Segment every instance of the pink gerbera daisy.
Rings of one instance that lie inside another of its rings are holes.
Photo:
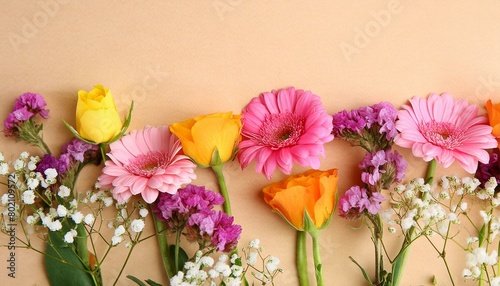
[[[331,118],[322,106],[320,98],[309,91],[297,90],[294,87],[263,93],[258,97],[252,99],[242,112],[242,120],[243,124],[242,131],[243,139],[239,145],[238,159],[243,169],[252,161],[256,160],[256,171],[264,174],[269,180],[277,166],[286,174],[290,174],[294,161],[303,166],[309,166],[317,170],[320,166],[319,155],[325,156],[323,144],[333,140],[332,129],[333,125]]]
[[[417,157],[421,157],[427,162],[435,159],[447,169],[455,160],[469,173],[475,173],[479,161],[483,163],[489,163],[489,154],[485,149],[496,147],[497,143],[495,139],[491,134],[492,129],[488,124],[487,117],[478,115],[478,109],[476,105],[469,105],[466,100],[457,100],[447,93],[440,95],[433,93],[426,98],[413,97],[410,101],[410,105],[404,105],[402,110],[398,111],[398,119],[396,123],[396,127],[400,133],[395,139],[395,143],[400,146],[412,149],[413,154]]]
[[[113,196],[120,203],[124,203],[133,195],[141,194],[145,202],[152,203],[156,200],[160,192],[175,193],[183,184],[187,184],[197,177],[194,173],[196,166],[187,156],[179,154],[181,147],[180,141],[171,133],[166,125],[161,127],[147,127],[143,130],[133,131],[110,145],[110,151],[108,155],[111,160],[106,161],[99,180],[101,188],[107,188],[112,189]]]

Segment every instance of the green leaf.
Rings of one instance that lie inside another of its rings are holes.
[[[349,257],[353,263],[355,263],[360,269],[366,281],[367,281],[370,286],[374,286],[371,280],[368,275],[364,269],[353,257],[349,256]]]
[[[97,143],[93,141],[85,139],[86,138],[81,137],[77,130],[64,120],[63,119],[63,123],[73,135],[74,136],[78,139],[85,142],[89,144],[96,145]]]
[[[66,233],[69,229],[66,225],[61,231],[53,232],[49,232],[45,260],[46,271],[51,285],[66,285],[93,286],[98,285],[97,278],[91,275],[89,265],[84,265],[81,258],[77,254],[75,245],[64,242],[62,233]]]
[[[148,279],[145,281],[149,284],[147,285],[154,286],[162,286],[162,285],[155,282],[150,279]]]
[[[146,284],[139,279],[131,275],[127,275],[126,277],[136,283],[140,286],[146,286]]]
[[[185,250],[181,247],[179,247],[179,255],[178,259],[179,259],[177,267],[181,272],[182,270],[183,268],[184,270],[184,265],[189,259],[189,258]],[[170,257],[169,257],[171,265],[175,265],[175,245],[170,245],[169,247],[169,251]],[[176,275],[177,273],[173,274]]]
[[[479,244],[480,248],[482,246],[484,241],[486,237],[486,224],[483,224],[483,225],[479,232],[478,239]]]

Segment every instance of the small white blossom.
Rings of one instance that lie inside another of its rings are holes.
[[[260,247],[260,241],[258,238],[250,241],[248,246],[250,247],[248,248],[257,249]]]
[[[121,242],[122,242],[123,239],[121,235],[120,236],[116,236],[116,235],[112,237],[112,244],[113,246],[119,244]]]
[[[26,151],[25,151],[21,153],[20,156],[21,159],[25,160],[29,157],[29,153]]]
[[[14,168],[16,171],[20,171],[24,168],[25,164],[24,160],[23,160],[19,158],[20,159],[16,159],[14,163]]]
[[[68,243],[73,243],[74,241],[74,237],[78,236],[77,235],[77,234],[76,230],[73,229],[71,230],[64,235],[64,241]]]
[[[5,204],[6,206],[9,200],[8,195],[8,194],[3,194],[1,198],[1,204],[5,206]]]
[[[277,257],[273,256],[269,256],[269,258],[265,266],[266,266],[267,270],[272,273],[274,271],[277,269],[280,262],[280,259]]]
[[[0,175],[7,175],[9,171],[9,165],[5,162],[0,162]]]
[[[52,168],[49,168],[45,170],[44,173],[46,177],[46,180],[51,180],[56,178],[57,177],[57,173],[56,169]]]
[[[33,204],[35,199],[35,195],[33,191],[29,190],[22,193],[22,199],[25,204]]]
[[[113,203],[113,198],[109,197],[107,197],[103,199],[103,201],[106,207],[108,207],[112,205]]]
[[[0,161],[4,161],[5,159],[3,152],[0,152]]]
[[[115,236],[120,236],[124,234],[125,233],[125,229],[123,225],[118,226],[115,230],[114,233]]]
[[[133,232],[137,232],[135,233],[141,232],[144,228],[145,224],[143,220],[141,219],[135,219],[131,222],[130,226]]]
[[[143,218],[144,218],[148,215],[149,211],[145,208],[141,208],[139,211],[139,215]]]
[[[250,252],[247,257],[247,264],[251,266],[254,266],[257,261],[257,257],[258,253],[256,252]]]
[[[95,193],[91,195],[89,199],[90,203],[94,203],[96,202],[98,198],[97,193],[96,195]]]
[[[80,224],[82,221],[84,217],[82,213],[79,211],[76,212],[71,215],[72,220],[77,224]]]
[[[203,267],[212,267],[214,263],[214,259],[212,257],[208,256],[204,256],[200,258],[200,263],[202,266]]]
[[[58,220],[56,220],[51,222],[46,226],[52,231],[57,231],[61,229],[62,227],[62,225],[60,221]]]
[[[59,217],[65,217],[68,213],[68,211],[64,205],[58,205],[57,209],[57,213]]]
[[[68,197],[70,195],[71,191],[69,188],[63,185],[62,184],[59,188],[58,195],[59,197],[64,198]]]
[[[92,225],[95,220],[94,216],[92,215],[94,214],[89,214],[91,213],[87,214],[84,218],[84,223],[88,225]]]
[[[26,181],[27,186],[30,190],[34,190],[39,185],[39,181],[37,179],[33,178],[28,178],[27,183]]]
[[[208,273],[209,277],[213,279],[217,278],[218,276],[219,278],[220,273],[214,269],[210,269]]]
[[[220,261],[218,262],[217,262],[214,268],[215,270],[219,272],[222,276],[227,277],[230,275],[231,275],[231,271],[230,266],[225,263]]]
[[[36,215],[30,215],[26,217],[26,220],[28,224],[33,225],[38,221],[38,216]]]

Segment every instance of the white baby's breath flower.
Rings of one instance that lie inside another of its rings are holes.
[[[118,226],[115,230],[114,233],[115,236],[120,236],[124,234],[125,233],[125,229],[123,225]]]
[[[56,169],[52,168],[49,168],[45,170],[44,173],[46,177],[46,180],[52,180],[56,178],[58,174],[57,173]]]
[[[0,152],[0,161],[4,161],[5,159],[3,152]]]
[[[95,193],[91,195],[89,199],[90,203],[94,203],[96,202],[98,198],[97,193],[96,195]]]
[[[212,257],[208,256],[204,256],[200,258],[200,262],[198,263],[200,263],[202,267],[212,267],[214,263],[214,259]]]
[[[24,160],[26,160],[29,156],[29,152],[25,151],[23,151],[20,155],[19,159],[20,158]]]
[[[35,197],[35,195],[33,191],[29,190],[25,191],[24,191],[22,195],[22,199],[24,203],[29,205],[34,203]]]
[[[231,271],[230,266],[225,263],[220,261],[218,262],[217,262],[214,268],[215,270],[219,272],[222,276],[227,277],[230,275],[231,275]]]
[[[38,217],[33,215],[30,215],[26,217],[26,222],[31,225],[33,225],[38,221]]]
[[[9,165],[5,162],[1,162],[0,165],[0,175],[7,175],[9,171]]]
[[[210,269],[208,273],[209,277],[212,279],[217,279],[215,278],[219,277],[220,273],[214,269]]]
[[[9,200],[8,194],[3,194],[1,198],[1,203],[3,206],[8,205],[6,204],[10,201]]]
[[[251,266],[254,266],[257,261],[257,257],[258,253],[256,252],[250,252],[247,256],[247,264]]]
[[[37,179],[33,178],[28,178],[26,183],[28,188],[31,190],[34,190],[37,186],[38,188],[39,182]]]
[[[112,245],[114,246],[118,244],[123,241],[123,239],[121,235],[117,236],[115,234],[112,238]]]
[[[113,203],[113,198],[109,197],[107,197],[103,199],[103,201],[106,207],[108,207],[112,205]]]
[[[248,247],[252,249],[258,249],[260,246],[260,241],[257,237],[256,239],[250,241]]]
[[[242,267],[238,265],[233,265],[231,266],[232,274],[235,277],[239,277],[241,276],[243,271],[243,267]]]
[[[135,233],[141,232],[144,228],[145,224],[143,220],[141,219],[135,219],[131,222],[130,226],[133,232],[137,232]]]
[[[20,158],[19,158],[15,160],[14,164],[14,168],[16,171],[20,171],[24,168],[25,164],[25,161]]]
[[[60,221],[58,220],[56,220],[51,222],[46,226],[52,231],[57,231],[61,229],[62,227],[62,225]]]
[[[58,205],[57,209],[57,213],[59,217],[65,217],[68,213],[68,211],[64,205]]]
[[[280,259],[277,257],[273,256],[269,256],[269,258],[265,265],[267,270],[272,273],[274,271],[277,269],[280,262]]]
[[[82,213],[79,211],[72,213],[71,216],[72,220],[77,224],[80,224],[82,221],[84,217]]]
[[[72,209],[76,209],[78,206],[78,201],[75,199],[74,199],[68,204],[70,204],[70,208]]]
[[[94,214],[89,214],[91,213],[87,214],[84,218],[84,223],[88,225],[92,225],[95,220],[94,216],[92,215]]]
[[[70,195],[71,191],[69,188],[63,185],[62,184],[59,188],[58,195],[59,197],[64,198],[68,197]]]
[[[64,241],[68,243],[73,243],[74,241],[74,237],[78,236],[77,235],[77,231],[73,229],[71,230],[64,235]]]
[[[141,208],[139,211],[139,215],[143,218],[144,218],[148,215],[149,211],[145,208]]]

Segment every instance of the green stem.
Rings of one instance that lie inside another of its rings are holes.
[[[177,231],[176,235],[176,239],[174,251],[174,260],[175,266],[174,264],[175,272],[176,273],[180,270],[179,260],[179,256],[180,242],[182,233],[182,229],[181,229]]]
[[[296,260],[298,271],[300,286],[309,286],[308,272],[307,269],[307,263],[306,240],[306,232],[304,231],[297,231],[296,246]]]
[[[437,161],[434,159],[429,162],[426,175],[425,183],[431,185],[433,182],[436,170],[437,165]]]
[[[175,269],[176,267],[170,263],[169,256],[170,258],[170,251],[167,239],[167,227],[165,223],[157,218],[153,210],[153,205],[151,205],[151,212],[156,232],[157,237],[164,268],[166,274],[169,279],[176,274]]]
[[[379,214],[377,214],[373,219],[374,227],[373,234],[374,232],[374,236],[375,258],[375,267],[376,271],[375,276],[375,280],[378,286],[380,284],[383,278],[384,267],[383,264],[383,258],[381,250],[381,244],[383,235],[383,231],[381,218]]]
[[[230,201],[223,173],[223,164],[219,164],[221,165],[211,166],[212,169],[215,173],[217,177],[218,182],[221,195],[223,196],[224,200],[223,206],[224,212],[230,216],[232,216]]]
[[[319,286],[323,286],[324,284],[323,274],[322,269],[322,265],[320,253],[320,247],[318,239],[319,237],[319,231],[312,231],[314,232],[310,232],[313,242],[313,256],[315,268],[316,281],[316,285]]]

